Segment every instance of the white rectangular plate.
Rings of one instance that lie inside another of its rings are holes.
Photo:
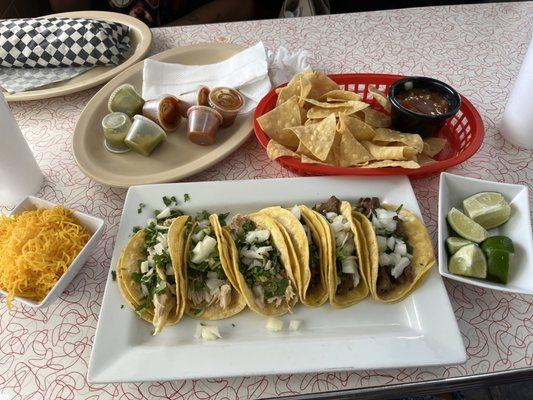
[[[93,383],[162,380],[345,370],[407,367],[461,363],[467,359],[455,317],[440,275],[435,267],[426,282],[404,301],[396,304],[378,304],[369,298],[347,309],[333,309],[327,304],[319,308],[308,308],[298,304],[293,313],[283,317],[285,330],[276,334],[265,329],[266,319],[247,310],[234,317],[217,322],[223,339],[211,342],[203,342],[193,338],[197,321],[186,317],[177,325],[165,328],[159,336],[151,336],[151,326],[141,320],[126,306],[110,273],[108,278],[89,367],[88,380]],[[404,177],[315,177],[280,179],[167,184],[131,187],[127,195],[110,268],[114,271],[121,251],[135,226],[144,224],[152,209],[161,209],[161,197],[174,195],[180,200],[186,192],[192,200],[181,204],[184,212],[193,214],[204,209],[213,212],[248,213],[270,205],[290,206],[302,203],[312,205],[324,201],[332,195],[354,202],[361,196],[378,196],[384,201],[403,205],[420,216],[420,211],[408,179]],[[291,319],[303,320],[300,330],[289,333],[286,328]],[[141,214],[137,213],[139,202],[147,205]]]

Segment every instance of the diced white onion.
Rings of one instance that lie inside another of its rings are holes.
[[[158,214],[156,216],[157,219],[162,219],[167,218],[169,217],[171,213],[171,208],[169,207],[167,207],[164,209]]]
[[[395,265],[400,261],[401,257],[401,256],[396,253],[390,253],[389,256],[390,260],[390,264],[388,265]]]
[[[153,248],[154,253],[158,255],[162,255],[165,250],[164,246],[160,243],[157,243]]]
[[[401,241],[397,241],[396,244],[394,251],[397,254],[401,256],[406,256],[407,252],[407,247],[405,243]]]
[[[194,243],[197,243],[202,240],[205,236],[206,235],[204,231],[202,230],[200,230],[191,237]]]
[[[171,227],[169,226],[168,226],[156,224],[155,227],[158,230],[167,230]]]
[[[208,278],[206,281],[206,285],[210,291],[211,292],[212,292],[216,289],[217,289],[225,283],[226,282],[222,280],[217,278]]]
[[[204,340],[209,341],[216,340],[222,337],[219,332],[218,326],[216,325],[203,325],[199,322],[196,329],[195,338]]]
[[[245,259],[250,259],[249,263],[251,264],[253,259],[257,259],[262,260],[263,257],[257,252],[257,249],[249,249],[243,248],[240,250],[240,254],[243,258],[243,264],[244,262],[246,265]]]
[[[326,217],[331,223],[338,215],[338,214],[334,212],[328,212],[326,213]]]
[[[253,230],[255,231],[251,231],[247,232],[245,239],[245,242],[249,244],[258,243],[259,243],[263,242],[269,239],[270,235],[270,231],[268,230]]]
[[[379,261],[378,259],[379,266],[388,266],[391,262],[389,255],[385,253],[381,253],[379,256]]]
[[[342,272],[348,274],[353,274],[357,273],[357,268],[356,257],[354,256],[349,256],[342,260]]]
[[[301,324],[301,320],[290,320],[288,329],[290,330],[288,331],[296,331],[300,328]]]
[[[141,290],[144,297],[148,296],[149,292],[145,285],[141,285]]]
[[[174,276],[175,274],[174,269],[171,263],[167,265],[166,270],[166,275],[169,275]]]
[[[273,247],[271,246],[263,246],[256,249],[257,253],[263,256],[267,254],[269,252],[273,250]]]
[[[168,248],[167,236],[166,234],[158,233],[157,240],[164,248]]]
[[[157,220],[154,218],[149,218],[151,219],[147,219],[146,224],[149,225],[153,224],[157,226]]]
[[[215,248],[217,244],[217,240],[210,236],[206,236],[203,240],[197,243],[193,250],[193,256],[191,260],[193,263],[198,264],[204,261],[208,258],[210,254]]]
[[[282,330],[283,328],[283,322],[281,319],[273,317],[269,317],[267,321],[266,328],[269,331],[274,332],[278,332]]]
[[[264,269],[266,270],[270,270],[272,267],[272,261],[270,260],[269,259],[265,265]]]
[[[379,253],[381,253],[385,251],[387,247],[387,238],[383,236],[378,235],[376,236],[378,248]]]
[[[140,270],[142,274],[144,274],[148,272],[149,266],[149,262],[147,261],[142,261],[140,265]]]
[[[405,269],[410,263],[410,259],[406,257],[402,257],[395,265],[391,270],[391,274],[396,280],[402,274]]]
[[[396,239],[392,236],[387,239],[387,246],[390,250],[394,250],[395,245],[396,243]]]
[[[295,217],[299,220],[301,219],[301,211],[298,205],[294,205],[290,210]]]
[[[210,226],[210,221],[207,219],[203,219],[198,222],[198,226],[201,228],[205,228],[209,226]]]
[[[208,271],[207,274],[207,278],[210,279],[214,279],[218,278],[218,273],[214,271]]]

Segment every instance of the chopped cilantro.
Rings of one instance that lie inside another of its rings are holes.
[[[243,223],[242,227],[244,231],[249,232],[247,231],[252,231],[256,229],[256,224],[252,220],[248,219]]]
[[[190,195],[187,193],[185,193],[183,197],[184,197],[184,202],[188,202],[190,199]]]
[[[112,280],[115,281],[116,281],[116,271],[114,270],[111,271]]]
[[[236,326],[233,322],[232,325],[231,323],[232,327],[236,327]]]
[[[203,210],[203,211],[198,213],[196,217],[197,222],[198,221],[205,220],[209,219],[210,214],[209,213],[207,210]]]
[[[162,199],[164,204],[168,207],[169,206],[172,204],[177,204],[177,200],[175,196],[170,196],[172,197],[166,196],[165,195]]]
[[[191,307],[190,310],[194,315],[196,315],[200,314],[203,310],[200,308],[195,308]]]
[[[123,303],[120,308],[123,309],[124,307]]]
[[[226,220],[229,215],[229,212],[225,213],[222,213],[218,214],[218,218],[221,225],[222,226],[226,226],[227,223]]]
[[[140,226],[134,226],[133,229],[133,233],[136,233],[142,229]]]
[[[401,209],[402,211],[403,205],[404,204],[402,204],[396,209],[396,213],[400,213]]]
[[[147,308],[147,304],[146,303],[142,303],[135,308],[135,312],[136,312],[140,314]]]
[[[134,282],[139,283],[141,283],[142,275],[140,272],[133,272],[132,271],[131,276]]]
[[[147,206],[143,203],[139,203],[138,209],[137,211],[139,215],[142,211],[144,207],[145,207]]]

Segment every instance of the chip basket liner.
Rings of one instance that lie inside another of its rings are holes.
[[[446,138],[448,143],[442,151],[434,157],[437,162],[424,165],[417,169],[410,169],[399,167],[376,168],[342,167],[303,163],[299,160],[288,156],[280,157],[276,161],[286,168],[300,175],[363,175],[372,176],[395,175],[407,175],[413,178],[420,178],[434,175],[463,162],[475,154],[481,146],[484,136],[484,126],[480,115],[471,102],[461,95],[461,107],[457,114],[448,120],[444,126],[435,136]],[[380,90],[388,93],[390,86],[398,80],[405,77],[400,75],[380,74],[352,73],[354,74],[333,74],[328,76],[337,83],[341,89],[353,91],[361,95],[363,101],[369,102],[373,108],[383,111],[368,91],[369,85],[374,85]],[[270,139],[259,126],[257,118],[267,113],[276,106],[277,94],[273,89],[260,101],[254,113],[254,132],[259,142],[265,149]]]

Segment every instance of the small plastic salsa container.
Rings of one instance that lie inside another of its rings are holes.
[[[398,81],[391,85],[389,96],[391,104],[391,112],[392,126],[399,131],[419,134],[424,137],[429,137],[441,129],[447,120],[453,116],[459,111],[461,104],[461,100],[459,94],[450,86],[445,83],[435,79],[426,77],[408,77]],[[434,115],[417,112],[403,106],[398,96],[414,89],[425,89],[436,94],[445,99],[448,104],[446,112]]]

